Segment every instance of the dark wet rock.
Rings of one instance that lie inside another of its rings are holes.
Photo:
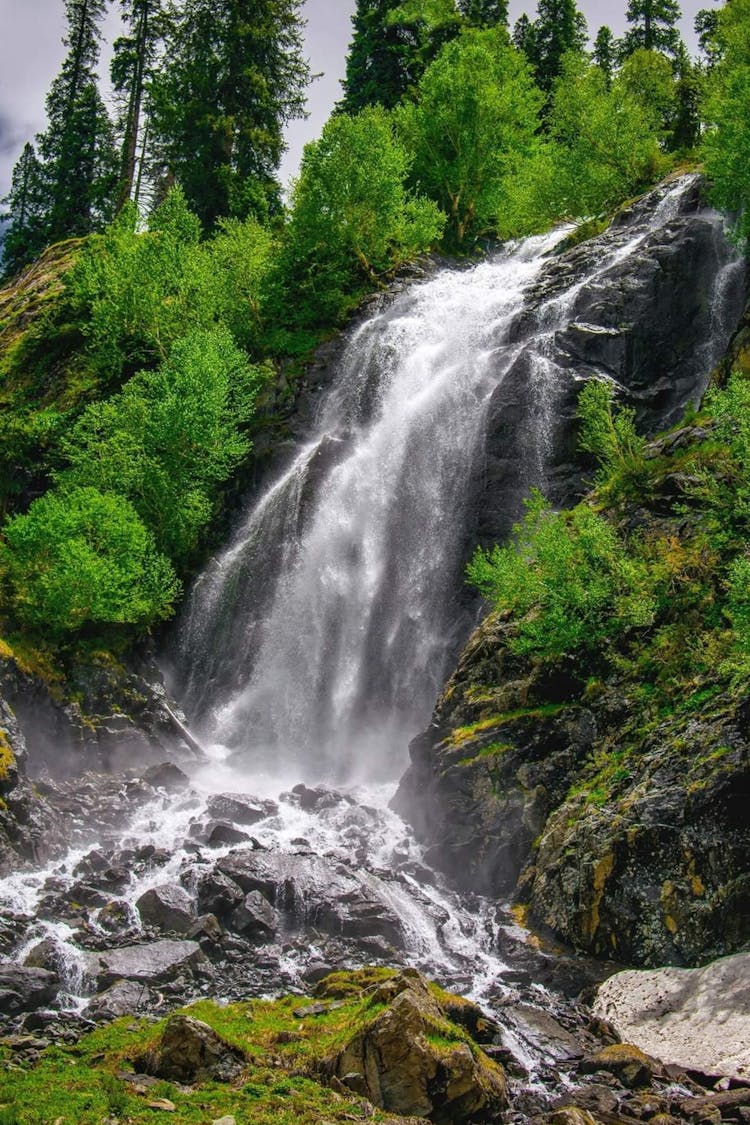
[[[87,973],[94,977],[99,988],[103,989],[121,979],[158,984],[172,980],[179,974],[189,974],[207,964],[205,956],[197,942],[186,940],[164,940],[154,943],[130,946],[89,955],[87,963]]]
[[[60,987],[60,981],[57,974],[42,968],[27,967],[12,963],[0,964],[0,1014],[10,1015],[34,1010],[49,1004],[56,998]]]
[[[152,888],[139,897],[135,904],[143,923],[165,932],[187,933],[195,921],[192,900],[185,890],[174,884],[166,884]]]
[[[150,990],[144,982],[125,980],[119,980],[97,995],[86,1007],[83,1012],[84,1017],[93,1020],[112,1019],[131,1014],[141,1014],[149,1011],[153,1005],[153,997]]]
[[[250,891],[243,900],[232,912],[229,918],[229,926],[250,938],[263,941],[272,939],[279,927],[279,920],[277,912],[264,896],[258,891]]]
[[[208,1025],[187,1015],[177,1014],[170,1017],[155,1048],[147,1055],[136,1060],[136,1066],[146,1073],[168,1081],[187,1082],[211,1080],[229,1082],[241,1072],[246,1062],[245,1056],[225,1041]]]
[[[182,792],[190,788],[190,781],[188,777],[178,766],[171,762],[164,762],[146,769],[143,775],[143,780],[155,789],[161,789],[171,792]]]
[[[107,903],[100,911],[97,918],[98,925],[107,932],[112,934],[123,933],[133,928],[135,918],[131,906],[124,900],[115,899]]]
[[[372,1001],[388,1004],[350,1039],[332,1063],[333,1075],[347,1087],[367,1097],[374,1105],[393,1113],[426,1117],[438,1125],[496,1119],[507,1105],[504,1071],[477,1048],[458,1038],[446,1040],[446,1014],[429,990],[426,981],[413,971],[409,971],[377,990]],[[437,1036],[441,1046],[434,1045]]]
[[[313,961],[303,970],[302,977],[305,982],[309,984],[316,984],[328,976],[334,971],[332,966],[325,962],[317,961]]]
[[[219,944],[224,937],[224,930],[214,914],[209,913],[197,917],[185,935],[191,940],[198,941],[202,948],[211,948]]]
[[[325,809],[332,808],[342,804],[353,803],[351,797],[323,786],[310,788],[301,783],[292,788],[291,796],[303,810],[319,812]]]
[[[196,888],[197,904],[200,913],[212,913],[220,919],[225,917],[242,901],[245,891],[232,879],[218,870],[212,870],[199,877]]]
[[[261,799],[248,795],[227,793],[213,795],[209,797],[206,806],[209,815],[216,820],[237,824],[250,826],[277,814],[278,806],[275,801]]]

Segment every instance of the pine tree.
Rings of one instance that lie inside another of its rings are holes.
[[[526,53],[530,59],[533,55],[533,49],[532,45],[533,35],[533,25],[526,13],[524,12],[516,22],[513,31],[512,40],[516,48]]]
[[[570,51],[582,51],[587,41],[587,27],[585,18],[578,8],[574,0],[539,0],[537,18],[531,26],[527,40],[526,52],[535,70],[538,84],[545,92],[550,93],[555,80],[561,74],[561,66],[564,55]]]
[[[705,57],[707,66],[710,71],[721,60],[721,50],[718,39],[719,25],[719,12],[707,9],[701,9],[696,15],[694,21],[694,30],[698,38],[699,48]]]
[[[47,240],[54,241],[66,237],[84,235],[96,229],[111,217],[116,164],[111,124],[97,87],[96,66],[99,58],[100,22],[104,12],[106,0],[64,0],[69,30],[64,41],[69,49],[61,70],[52,85],[46,101],[48,128],[38,138],[47,202]]]
[[[674,61],[674,70],[676,82],[676,99],[677,105],[670,138],[670,148],[677,150],[689,150],[696,146],[700,137],[700,103],[702,88],[699,69],[694,63],[683,41],[680,39]]]
[[[165,17],[162,0],[120,0],[121,14],[129,34],[115,40],[111,72],[112,86],[119,96],[120,108],[118,131],[121,139],[120,170],[117,204],[118,212],[132,196],[138,164],[138,152],[143,123],[144,96],[147,82],[152,75],[159,45],[165,32]]]
[[[612,30],[606,25],[599,28],[594,44],[593,57],[596,64],[605,74],[608,88],[611,84],[616,61],[616,42]]]
[[[631,26],[621,43],[624,57],[639,49],[656,50],[675,55],[679,47],[680,37],[676,25],[681,16],[681,11],[677,0],[629,0],[627,11],[627,20]]]
[[[500,25],[506,27],[508,23],[508,0],[460,0],[459,9],[469,25],[476,27],[491,27]]]
[[[346,61],[346,73],[343,82],[344,96],[338,107],[342,112],[355,113],[368,106],[378,104],[390,109],[397,105],[409,88],[415,85],[424,69],[424,63],[421,59],[420,42],[417,25],[412,23],[393,22],[392,17],[402,6],[402,0],[357,0],[357,7],[352,19],[353,35]]]
[[[11,188],[7,197],[2,201],[8,209],[0,218],[7,220],[9,224],[3,243],[3,267],[6,274],[13,274],[35,257],[45,245],[45,221],[42,170],[33,145],[27,142],[13,171]]]
[[[311,76],[302,54],[301,0],[186,0],[166,42],[165,61],[151,86],[153,151],[163,170],[162,183],[178,181],[205,228],[211,228],[220,217],[255,215],[262,219],[280,208],[280,190],[276,175],[285,146],[283,133],[286,123],[305,114],[305,90]]]

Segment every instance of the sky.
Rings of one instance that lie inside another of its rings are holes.
[[[44,103],[46,92],[60,65],[65,50],[61,42],[64,26],[62,0],[0,0],[0,26],[3,30],[0,46],[0,197],[8,191],[12,168],[25,142],[45,126]],[[322,75],[309,89],[308,120],[291,123],[287,136],[288,150],[281,170],[282,181],[286,182],[297,171],[304,144],[317,136],[341,92],[339,82],[343,73],[355,0],[306,0],[306,47],[313,71]],[[593,33],[605,22],[618,34],[624,31],[626,0],[578,0]],[[712,0],[682,0],[684,36],[693,47],[692,23],[695,13]],[[533,1],[511,0],[511,21],[534,7]],[[105,29],[105,37],[110,40],[118,33],[119,21],[113,5]],[[106,69],[106,49],[103,59],[103,73]]]

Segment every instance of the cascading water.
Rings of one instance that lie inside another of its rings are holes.
[[[246,921],[227,906],[228,948],[219,943],[213,984],[192,984],[180,997],[209,988],[217,994],[298,986],[315,959],[337,964],[371,960],[412,963],[482,999],[491,994],[506,970],[498,946],[499,919],[492,903],[455,894],[430,870],[406,825],[386,806],[405,761],[408,739],[427,723],[435,696],[472,620],[461,593],[462,569],[473,537],[470,491],[484,470],[485,442],[498,389],[524,398],[524,412],[514,416],[516,473],[524,489],[547,484],[564,389],[578,375],[561,358],[557,336],[571,325],[582,289],[606,294],[616,268],[638,256],[652,238],[670,242],[671,226],[694,182],[689,176],[666,189],[636,223],[616,226],[600,241],[586,269],[556,271],[549,255],[565,232],[527,240],[468,270],[443,270],[402,292],[353,332],[306,441],[272,485],[244,514],[227,549],[210,564],[190,594],[179,632],[179,691],[210,754],[192,773],[190,790],[171,792],[124,782],[111,819],[76,826],[71,853],[45,870],[18,873],[0,886],[0,906],[27,926],[15,955],[20,959],[43,938],[51,938],[70,1002],[96,990],[98,953],[113,943],[108,909],[113,899],[126,921],[114,944],[133,946],[150,937],[135,906],[144,891],[174,883],[193,897],[193,913],[203,909],[200,888],[207,873],[231,871],[242,891],[260,885],[278,910],[277,930],[260,952],[243,938]],[[726,244],[719,216],[705,216],[716,236],[712,302],[703,346],[684,362],[692,367],[685,394],[700,392],[736,321],[737,261]],[[239,804],[212,795],[248,793],[280,801],[247,821]],[[363,784],[349,793],[279,792],[299,780]],[[684,404],[677,395],[662,418],[670,423]],[[579,321],[575,328],[590,334],[616,332]]]
[[[243,768],[334,781],[396,777],[410,737],[424,727],[450,661],[470,622],[458,595],[467,548],[470,480],[479,471],[491,397],[523,354],[528,374],[522,451],[524,488],[544,486],[557,401],[564,377],[551,346],[557,332],[567,325],[582,287],[606,286],[609,272],[637,252],[655,231],[666,229],[696,178],[687,177],[665,192],[645,223],[613,230],[596,266],[537,304],[529,324],[523,325],[525,303],[563,232],[526,240],[468,271],[445,270],[406,291],[354,332],[320,408],[309,442],[240,523],[228,548],[213,561],[192,590],[180,634],[180,692],[206,742],[232,749]],[[700,361],[706,376],[725,334],[717,330]],[[726,267],[716,271],[717,295],[732,264],[728,253]],[[723,243],[719,217],[713,219]]]
[[[253,765],[282,761],[298,774],[337,780],[363,767],[367,775],[394,776],[409,737],[426,721],[456,641],[455,591],[460,581],[468,483],[482,434],[486,402],[495,383],[497,362],[509,362],[518,350],[502,337],[522,307],[524,293],[560,234],[532,240],[469,272],[444,271],[425,284],[413,288],[355,332],[321,409],[312,439],[245,520],[227,551],[207,570],[192,593],[182,638],[192,712],[209,711],[199,721],[211,741],[252,751]]]

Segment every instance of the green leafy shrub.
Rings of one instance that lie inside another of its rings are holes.
[[[613,492],[638,492],[642,487],[647,475],[645,455],[646,440],[635,432],[635,411],[628,407],[615,409],[615,393],[612,384],[599,380],[589,380],[584,384],[578,400],[578,416],[580,424],[579,445],[582,450],[593,455],[599,462],[598,482]]]
[[[518,622],[518,633],[511,643],[513,650],[547,660],[594,651],[629,629],[651,624],[657,611],[653,583],[644,563],[626,550],[613,528],[586,504],[565,512],[555,513],[537,490],[526,503],[527,511],[523,521],[515,527],[511,544],[487,552],[478,550],[468,568],[468,578],[498,609],[512,612]]]
[[[156,370],[135,375],[114,397],[89,406],[60,446],[69,466],[58,474],[58,481],[68,487],[92,486],[127,498],[155,537],[158,547],[175,561],[184,562],[196,546],[200,534],[214,512],[217,488],[249,452],[250,440],[241,427],[252,415],[256,391],[268,374],[265,369],[251,366],[226,329],[193,332],[176,342],[169,358]]]
[[[169,616],[180,587],[169,561],[156,550],[154,540],[128,500],[87,487],[53,491],[33,503],[27,514],[14,517],[6,525],[0,551],[0,565],[10,589],[12,607],[22,624],[59,636],[89,625],[123,624],[144,626]]]

